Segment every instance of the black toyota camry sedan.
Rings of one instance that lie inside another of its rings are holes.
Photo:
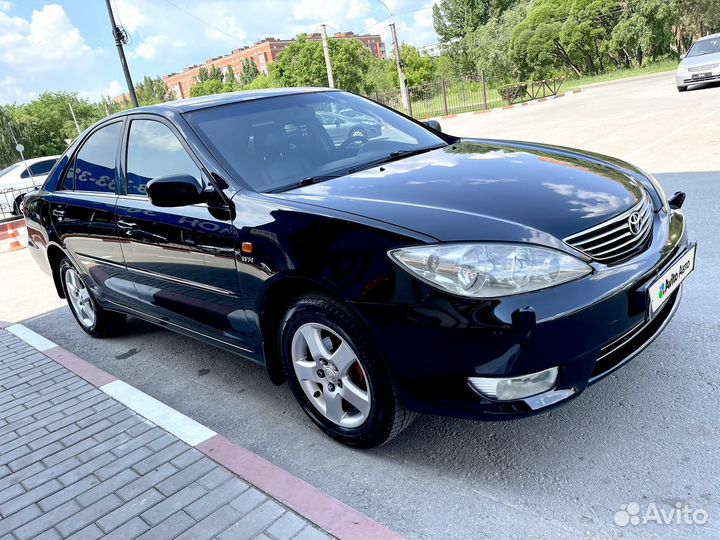
[[[83,331],[100,338],[118,332],[127,316],[134,316],[218,346],[265,366],[273,383],[287,382],[302,408],[319,427],[333,438],[358,447],[376,447],[401,432],[418,412],[485,420],[516,418],[565,403],[636,355],[662,331],[678,307],[683,281],[694,268],[695,245],[689,241],[678,192],[668,201],[654,178],[619,160],[569,149],[529,143],[454,137],[354,94],[325,89],[282,89],[198,98],[121,112],[89,128],[61,157],[42,189],[27,197],[25,207],[31,252],[52,279]],[[350,130],[342,141],[328,133],[323,117],[340,112],[374,119],[379,125],[373,136]]]

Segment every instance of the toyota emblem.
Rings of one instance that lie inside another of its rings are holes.
[[[640,233],[641,229],[641,217],[639,212],[633,212],[628,219],[628,224],[630,231],[632,235],[636,236]]]

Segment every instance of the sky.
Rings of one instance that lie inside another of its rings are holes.
[[[431,7],[435,0],[111,0],[117,20],[129,33],[131,40],[125,48],[131,73],[135,83],[145,76],[163,75],[226,53],[237,47],[250,44],[265,37],[290,38],[302,32],[318,32],[321,24],[326,23],[329,34],[339,31],[381,34],[387,50],[391,51],[388,8],[393,15],[400,41],[420,46],[438,42],[433,28]],[[104,95],[115,96],[127,91],[114,43],[104,0],[0,0],[0,104],[28,102],[42,92],[61,90],[78,92],[80,96],[95,100]]]

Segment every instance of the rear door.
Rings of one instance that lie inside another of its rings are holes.
[[[68,166],[61,186],[49,197],[50,217],[57,235],[91,288],[102,293],[101,296],[126,303],[128,282],[125,278],[123,287],[124,262],[119,242],[119,231],[116,224],[115,216],[117,173],[117,162],[123,125],[123,120],[99,126],[90,134],[79,148]]]
[[[244,347],[249,341],[246,311],[240,307],[238,277],[235,262],[235,244],[230,209],[223,204],[211,205],[205,203],[182,207],[164,208],[153,206],[146,195],[146,185],[154,177],[182,174],[192,175],[202,187],[207,186],[208,180],[200,164],[182,142],[173,126],[159,117],[146,115],[133,118],[128,125],[123,168],[125,194],[120,196],[117,209],[118,221],[123,240],[122,247],[127,268],[135,284],[136,297],[142,311],[152,316]]]

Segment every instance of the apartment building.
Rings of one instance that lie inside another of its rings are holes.
[[[226,55],[208,59],[205,63],[187,67],[182,72],[165,75],[163,79],[176,98],[184,98],[190,96],[190,88],[195,84],[200,68],[210,69],[214,66],[224,71],[230,66],[235,74],[241,73],[244,60],[251,59],[257,66],[260,73],[268,74],[268,65],[275,62],[280,52],[295,40],[286,40],[267,37],[250,45],[235,49]],[[385,47],[380,35],[358,35],[352,32],[339,32],[330,37],[334,39],[358,39],[366,46],[375,57],[382,59],[386,57]],[[318,33],[307,35],[309,41],[320,41],[322,36]]]

